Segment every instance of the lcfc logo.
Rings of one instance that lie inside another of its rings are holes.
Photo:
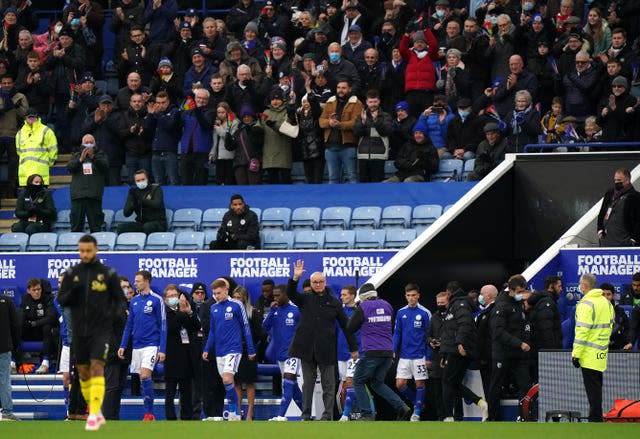
[[[144,313],[152,313],[153,311],[153,302],[150,300],[148,300],[145,305],[144,309]]]
[[[422,316],[420,315],[416,315],[415,319],[413,323],[414,328],[421,328],[422,326]]]
[[[228,306],[225,311],[225,320],[229,320],[233,319],[233,315],[232,308],[231,306]]]
[[[288,326],[293,326],[294,324],[294,315],[291,311],[287,314],[287,318],[285,320],[285,325]]]

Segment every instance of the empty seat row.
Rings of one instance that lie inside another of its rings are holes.
[[[302,250],[333,249],[400,249],[406,247],[416,238],[417,234],[415,229],[392,228],[394,229],[327,230],[299,230],[295,231],[267,230],[261,232],[261,248],[267,250],[287,249]]]
[[[420,205],[413,208],[407,205],[396,205],[383,208],[376,206],[365,206],[353,208],[342,206],[328,207],[323,210],[318,207],[300,207],[292,210],[286,207],[274,207],[265,209],[251,208],[259,217],[262,230],[273,228],[283,230],[309,229],[314,230],[322,229],[397,228],[418,228],[419,233],[438,218],[444,212],[441,205]],[[184,231],[200,231],[215,230],[219,228],[227,208],[211,208],[203,210],[196,208],[182,208],[174,211],[166,208],[168,229],[175,232]],[[116,231],[118,224],[135,221],[135,216],[124,217],[123,211],[104,210],[105,218],[103,227],[104,231]],[[70,210],[61,210],[58,215],[58,219],[53,228],[57,233],[71,231]]]

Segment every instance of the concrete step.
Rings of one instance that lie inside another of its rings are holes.
[[[1,202],[2,208],[5,209],[15,209],[17,203],[17,199],[15,198],[3,198]]]
[[[50,178],[50,187],[53,188],[54,186],[61,185],[70,185],[72,176],[70,175],[51,175]]]
[[[61,165],[66,165],[69,161],[71,158],[72,154],[71,153],[68,153],[64,154],[58,154],[57,160],[56,161],[56,165],[60,164]]]
[[[0,219],[0,233],[10,233],[12,225],[16,222],[16,219]]]

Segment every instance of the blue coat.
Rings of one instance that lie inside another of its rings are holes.
[[[184,78],[183,91],[183,96],[191,95],[192,91],[192,85],[197,82],[199,82],[205,87],[209,86],[211,76],[218,72],[218,68],[212,64],[207,60],[203,69],[200,73],[196,72],[193,65],[190,67],[185,74]]]
[[[147,116],[144,127],[145,131],[153,133],[152,148],[152,152],[176,152],[179,140],[182,134],[180,130],[181,124],[181,115],[179,110],[174,107],[169,107],[166,112],[156,112]]]
[[[163,0],[161,6],[157,9],[153,10],[153,2],[149,1],[146,6],[143,19],[145,24],[151,22],[149,34],[150,40],[154,43],[164,43],[168,41],[175,32],[175,27],[173,21],[174,17],[176,17],[178,12],[178,6],[176,0]]]
[[[215,109],[208,109],[208,107],[200,107],[195,109],[182,112],[183,133],[181,138],[180,153],[185,154],[189,152],[189,146],[191,141],[193,144],[193,152],[197,153],[208,154],[211,149],[213,142],[213,121],[215,117]]]
[[[447,142],[446,142],[448,126],[451,120],[453,120],[455,116],[453,113],[449,112],[442,123],[439,122],[439,118],[437,114],[432,114],[427,118],[423,113],[420,117],[418,123],[423,123],[428,129],[427,135],[431,140],[435,148],[442,148],[447,146]]]

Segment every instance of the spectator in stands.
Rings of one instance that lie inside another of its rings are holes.
[[[631,288],[624,292],[620,298],[619,303],[621,305],[626,305],[635,306],[640,304],[640,271],[633,274],[631,281]]]
[[[42,66],[38,54],[32,51],[26,55],[24,62],[25,68],[19,69],[19,73],[15,84],[17,93],[21,93],[25,96],[30,107],[34,108],[37,112],[42,121],[46,122],[46,118],[49,112],[50,100],[53,94],[53,90],[50,83],[47,79],[46,72]]]
[[[330,184],[340,183],[344,171],[347,182],[353,183],[357,182],[356,159],[356,138],[354,132],[355,120],[361,113],[363,108],[362,104],[355,95],[352,95],[352,86],[348,79],[339,79],[336,90],[336,95],[331,97],[327,102],[319,119],[319,126],[324,129],[325,157],[328,167]]]
[[[589,115],[594,113],[595,109],[595,102],[591,95],[599,79],[599,72],[592,64],[589,54],[582,50],[576,54],[575,63],[575,67],[562,76],[561,80],[556,82],[556,93],[564,97],[565,107],[565,114],[571,115],[577,118],[581,123]]]
[[[304,261],[299,260],[294,263],[293,276],[288,282],[287,289],[287,295],[300,310],[300,320],[298,328],[289,348],[289,356],[298,358],[302,361],[303,384],[303,407],[301,416],[303,420],[309,420],[311,416],[312,400],[316,377],[319,370],[323,392],[324,411],[320,419],[327,420],[332,420],[335,400],[336,358],[336,337],[335,328],[337,322],[345,333],[351,355],[354,360],[358,357],[357,351],[358,347],[354,334],[347,330],[347,319],[340,302],[330,291],[326,285],[326,277],[320,272],[314,272],[311,276],[311,283],[312,293],[297,293],[297,285],[304,272]]]
[[[323,62],[323,66],[331,87],[336,86],[344,78],[348,80],[351,88],[354,95],[358,95],[361,88],[360,77],[356,66],[344,57],[342,47],[336,42],[329,44],[327,51],[328,55],[328,62]]]
[[[164,290],[164,299],[166,315],[167,334],[166,349],[166,357],[164,365],[164,374],[166,386],[165,401],[165,415],[167,420],[176,420],[174,401],[176,390],[179,385],[180,403],[180,420],[191,420],[193,415],[192,406],[192,390],[191,383],[194,373],[192,362],[193,339],[195,331],[200,330],[200,323],[185,293],[181,293],[176,284],[168,284]]]
[[[265,279],[261,285],[261,290],[260,294],[256,300],[253,308],[255,314],[261,316],[261,322],[266,317],[275,299],[274,296],[275,282],[271,279]]]
[[[19,77],[27,67],[27,56],[30,52],[34,51],[33,46],[34,41],[33,36],[30,31],[26,29],[21,29],[18,34],[18,45],[14,53],[15,61],[17,70],[16,77]]]
[[[195,104],[193,108],[182,111],[182,118],[183,132],[180,144],[180,174],[183,185],[206,185],[208,176],[208,169],[206,165],[208,161],[208,154],[212,147],[213,129],[213,122],[215,118],[215,110],[208,107],[209,95],[209,91],[203,88],[198,88],[194,91],[195,99]]]
[[[592,52],[595,57],[600,57],[601,54],[605,53],[610,46],[612,36],[611,29],[608,24],[607,19],[603,17],[603,11],[597,7],[591,7],[588,12],[587,21],[582,29],[583,33],[589,37],[593,43]]]
[[[380,92],[382,101],[384,93],[384,84],[383,84],[386,65],[379,62],[378,50],[369,47],[364,53],[363,61],[358,67],[361,83],[361,94],[363,98],[367,91],[372,90],[376,90]]]
[[[141,169],[134,172],[133,179],[135,186],[130,188],[123,211],[124,216],[128,217],[135,213],[136,217],[135,222],[127,222],[119,224],[117,229],[117,233],[134,232],[142,232],[148,234],[155,232],[167,232],[167,226],[166,213],[162,188],[157,184],[150,184],[147,170]]]
[[[438,60],[438,42],[429,28],[424,31],[418,30],[412,35],[413,42],[413,46],[409,48],[410,33],[405,33],[400,42],[399,50],[405,63],[407,64],[405,76],[405,100],[410,104],[410,114],[416,116],[423,111],[424,108],[430,107],[433,100],[433,93],[436,88],[436,73],[432,62]],[[413,26],[407,30],[414,30]]]
[[[231,195],[229,210],[223,217],[221,226],[218,230],[216,240],[210,243],[210,250],[235,250],[258,249],[260,245],[259,229],[260,229],[258,217],[245,202],[242,196],[238,194]]]
[[[224,83],[223,79],[219,73],[216,73],[211,76],[209,85],[210,93],[209,105],[217,107],[221,102],[226,102],[226,98],[227,90]]]
[[[457,101],[457,115],[449,122],[446,140],[447,150],[443,155],[442,159],[461,159],[466,161],[475,157],[475,153],[478,145],[483,139],[483,118],[477,115],[473,110],[471,100],[467,98],[463,98]]]
[[[486,139],[479,144],[477,149],[473,172],[468,176],[468,180],[479,180],[483,178],[504,160],[505,154],[508,146],[507,139],[502,136],[497,123],[489,122],[483,128]]]
[[[585,133],[584,142],[600,142],[602,135],[602,130],[597,123],[597,116],[590,116],[585,119]],[[633,136],[634,140],[637,137],[634,132]]]
[[[27,294],[23,298],[20,307],[22,325],[21,338],[25,341],[42,341],[43,345],[41,354],[41,364],[35,372],[39,374],[46,374],[49,370],[50,365],[49,360],[50,356],[55,354],[55,348],[56,342],[53,336],[52,331],[57,322],[56,313],[51,294],[43,294],[42,286],[40,279],[32,278],[27,281]]]
[[[606,103],[599,109],[597,122],[602,128],[602,140],[612,142],[622,142],[631,140],[631,132],[636,109],[636,97],[629,94],[629,87],[628,80],[622,76],[618,76],[611,82],[611,93]]]
[[[152,174],[155,182],[160,185],[178,185],[178,172],[176,147],[180,139],[181,133],[180,128],[181,120],[180,111],[171,102],[169,94],[165,91],[161,91],[157,93],[154,102],[147,105],[148,111],[144,124],[144,130],[148,136],[152,138],[151,147],[152,152],[151,163]]]
[[[124,143],[125,149],[125,164],[127,169],[130,183],[132,182],[134,173],[139,169],[151,169],[151,146],[148,140],[150,136],[144,128],[146,120],[147,114],[142,94],[134,92],[131,96],[128,109],[121,109],[120,125],[118,134]]]
[[[304,58],[308,55],[306,54],[312,55],[314,60],[321,62],[328,59],[328,48],[331,42],[329,38],[330,27],[325,24],[320,24],[317,28],[313,29],[310,33],[297,47],[294,53]]]
[[[0,419],[16,421],[20,419],[13,412],[12,390],[11,383],[12,363],[12,354],[17,357],[18,352],[20,348],[20,315],[17,310],[12,299],[8,297],[0,296],[0,407]]]
[[[601,75],[600,81],[597,85],[598,92],[594,94],[594,98],[598,98],[598,107],[606,106],[612,93],[612,83],[614,79],[621,75],[622,65],[620,61],[614,58],[606,62],[606,73]]]
[[[472,315],[473,311],[471,300],[463,289],[458,288],[450,298],[446,312],[440,346],[440,352],[443,356],[439,365],[443,368],[443,413],[445,422],[453,422],[455,399],[461,395],[465,399],[474,403],[482,410],[482,421],[486,421],[488,416],[488,409],[487,402],[476,394],[463,384],[463,379],[467,369],[471,362],[477,355],[478,345],[476,330]]]
[[[199,47],[194,40],[190,23],[186,21],[179,22],[178,30],[167,48],[163,52],[163,57],[160,62],[167,56],[173,60],[172,69],[176,77],[176,85],[179,85],[180,95],[182,92],[182,85],[186,71],[191,67],[191,52],[194,47]],[[202,47],[205,47],[203,43]]]
[[[262,115],[262,120],[265,126],[264,133],[263,161],[262,166],[267,172],[268,180],[270,184],[291,184],[292,153],[292,138],[280,131],[282,125],[285,121],[291,124],[297,124],[295,116],[295,95],[291,95],[288,100],[288,105],[284,104],[287,100],[282,89],[277,86],[272,89],[270,96],[270,104]]]
[[[204,87],[208,85],[212,75],[219,70],[214,66],[205,58],[204,53],[199,47],[194,47],[191,51],[191,56],[192,66],[185,72],[184,81],[182,92],[184,96],[191,95],[193,91],[194,85],[198,84]]]
[[[392,117],[381,109],[381,100],[378,90],[369,90],[366,94],[366,106],[356,118],[354,129],[354,135],[359,138],[357,149],[358,168],[359,182],[381,182],[384,178],[384,170],[385,162],[389,156],[389,136],[392,132]]]
[[[537,80],[535,75],[524,68],[524,61],[520,55],[512,55],[509,59],[509,73],[505,80],[500,82],[493,98],[497,111],[501,118],[506,119],[508,115],[514,108],[515,97],[518,92],[522,90],[528,91],[534,102],[538,88]]]
[[[353,24],[349,26],[348,35],[348,41],[342,45],[342,53],[344,58],[354,64],[358,68],[362,67],[365,62],[364,55],[366,51],[372,47],[371,43],[363,39],[363,32],[361,28],[358,24]]]
[[[264,65],[263,69],[267,78],[273,81],[277,81],[278,78],[289,77],[292,67],[292,63],[290,57],[286,55],[287,45],[285,40],[280,37],[274,37],[271,41],[269,49],[270,50],[270,55],[261,55],[259,58],[261,65]]]
[[[233,161],[236,147],[234,139],[239,123],[229,106],[226,102],[220,102],[217,106],[213,137],[213,143],[211,151],[209,153],[209,161],[215,164],[216,185],[231,185],[235,184],[233,165]]]
[[[439,157],[443,157],[447,150],[447,145],[446,141],[447,137],[449,123],[454,119],[455,115],[448,106],[446,96],[442,95],[436,95],[434,99],[433,105],[426,108],[419,117],[418,121],[426,126],[428,131],[428,135],[438,152]]]
[[[481,307],[481,313],[476,317],[476,322],[478,337],[478,352],[479,370],[481,375],[484,394],[488,396],[489,392],[492,369],[492,339],[490,319],[498,292],[497,288],[493,285],[488,284],[483,286],[480,290],[480,294],[478,297],[478,302]]]
[[[269,84],[269,81],[257,81],[253,75],[251,67],[245,64],[241,64],[237,69],[237,80],[226,86],[226,101],[235,113],[239,113],[244,104],[248,104],[254,112],[260,112],[264,107],[265,96],[268,92],[266,88]]]
[[[419,122],[413,127],[413,135],[412,139],[404,143],[397,155],[394,164],[397,170],[393,176],[385,180],[385,183],[416,182],[429,181],[433,173],[438,171],[438,166],[440,162],[437,152],[427,134],[427,128],[423,123]]]
[[[632,70],[631,67],[631,61],[634,57],[633,48],[627,44],[627,31],[624,29],[619,27],[613,29],[611,32],[611,45],[605,52],[600,54],[600,60],[604,63],[611,59],[618,59],[622,65],[622,70],[621,74],[627,78],[631,77]]]
[[[633,347],[630,341],[630,328],[629,319],[625,311],[620,305],[616,304],[614,298],[615,288],[612,284],[604,283],[599,287],[603,292],[604,297],[610,302],[614,310],[614,317],[612,330],[609,345],[610,350],[629,350]]]
[[[42,176],[44,186],[49,186],[49,171],[51,166],[55,163],[58,153],[56,136],[52,130],[41,122],[35,109],[30,108],[25,111],[25,122],[21,129],[17,132],[15,142],[17,155],[20,163],[18,168],[19,186],[24,187],[27,183],[27,178],[33,174],[38,174]]]
[[[84,132],[83,127],[87,115],[94,111],[98,105],[98,101],[105,91],[100,89],[96,89],[94,81],[94,77],[92,71],[87,71],[79,81],[75,88],[74,93],[68,104],[67,115],[70,124],[69,135],[69,144],[74,145],[78,145]]]
[[[63,21],[74,26],[74,20],[78,20],[76,25],[80,27],[76,32],[76,37],[83,37],[89,44],[83,47],[90,50],[86,52],[85,69],[92,71],[95,76],[102,77],[101,72],[101,65],[104,45],[103,42],[103,27],[105,21],[103,7],[98,1],[86,0],[72,0],[63,11]]]
[[[133,26],[143,26],[144,1],[139,0],[118,0],[112,5],[114,6],[110,29],[115,35],[114,60],[117,65],[121,58],[125,46],[130,39],[130,31]]]
[[[82,149],[74,153],[69,161],[67,168],[72,176],[70,188],[71,206],[70,224],[72,232],[80,232],[84,231],[84,222],[86,217],[91,233],[102,231],[104,215],[102,208],[102,199],[105,183],[109,170],[109,160],[106,153],[97,146],[94,136],[87,133],[82,139]]]
[[[225,60],[226,49],[228,42],[225,37],[219,33],[216,26],[215,19],[208,17],[202,22],[203,32],[203,39],[197,44],[202,50],[205,55],[213,65],[219,68],[221,62]]]
[[[311,78],[308,77],[305,82],[307,93],[302,97],[301,106],[296,113],[300,131],[298,141],[301,152],[306,180],[307,184],[321,184],[323,180],[324,169],[325,165],[324,154],[324,145],[322,139],[322,132],[319,126],[318,120],[322,112],[320,105],[316,96],[312,93],[311,86]]]
[[[280,12],[276,11],[273,1],[268,0],[264,5],[260,12],[260,15],[257,20],[258,34],[259,38],[264,41],[268,41],[275,37],[279,37],[284,39],[287,35],[287,31],[288,25],[286,16]]]
[[[227,16],[226,21],[227,27],[230,32],[235,33],[236,37],[240,37],[241,33],[249,22],[259,17],[260,13],[260,5],[256,4],[253,0],[239,0],[237,4],[231,8]]]
[[[263,56],[265,48],[260,39],[257,38],[258,34],[258,30],[257,25],[255,21],[250,21],[245,27],[243,33],[243,37],[241,42],[244,49],[248,56],[255,58],[258,58]]]
[[[230,41],[226,47],[226,54],[225,58],[220,64],[220,73],[224,81],[228,86],[238,76],[241,65],[245,65],[249,67],[250,77],[244,80],[253,80],[257,85],[261,85],[264,75],[259,63],[255,58],[248,56],[239,42],[235,41]]]
[[[144,25],[149,24],[149,36],[152,44],[161,46],[168,41],[174,29],[173,19],[177,16],[178,8],[176,0],[151,0],[146,5],[143,18]]]
[[[101,95],[98,101],[98,108],[86,117],[82,130],[93,135],[100,147],[106,154],[108,162],[108,169],[106,174],[108,186],[116,186],[121,184],[121,170],[125,160],[125,149],[118,133],[120,129],[121,122],[120,121],[121,117],[119,112],[113,110],[113,101],[109,95]]]
[[[507,14],[503,13],[497,16],[496,23],[498,30],[498,36],[492,35],[489,40],[489,45],[485,55],[492,64],[490,77],[492,81],[505,81],[509,74],[509,59],[516,51],[515,47],[516,43],[513,36],[515,29],[511,17]]]
[[[526,145],[538,143],[539,139],[538,136],[541,130],[540,123],[540,116],[533,103],[531,95],[527,90],[521,90],[515,93],[515,108],[507,115],[507,122],[509,126],[509,132],[508,141],[510,152],[523,152]]]
[[[602,247],[629,246],[636,246],[640,241],[640,196],[631,183],[631,176],[629,170],[621,168],[614,172],[614,188],[605,191],[604,197],[597,221],[597,232],[600,243]]]
[[[556,296],[546,291],[538,291],[530,294],[526,301],[529,308],[528,313],[528,320],[530,327],[530,344],[531,348],[530,361],[530,369],[531,379],[533,383],[538,383],[538,353],[540,350],[557,349],[562,349],[561,317],[556,302]]]
[[[123,110],[129,107],[130,100],[132,93],[141,93],[142,85],[142,80],[140,74],[136,72],[130,72],[126,77],[126,86],[119,89],[115,99],[115,107],[119,110]]]
[[[236,148],[233,165],[236,183],[240,185],[255,184],[260,184],[262,179],[261,166],[262,150],[264,135],[264,127],[257,117],[250,104],[243,104],[240,110],[239,115],[241,122],[238,127],[235,140]]]
[[[149,87],[153,95],[156,95],[160,92],[164,92],[168,94],[171,105],[175,106],[179,105],[182,100],[182,87],[184,71],[182,76],[174,70],[172,62],[167,57],[163,57],[158,64],[158,67],[151,80]]]
[[[28,105],[27,99],[22,93],[18,93],[14,86],[13,78],[10,75],[6,74],[0,78],[0,157],[6,150],[8,162],[7,170],[8,184],[3,197],[10,198],[14,198],[18,182],[18,162],[17,143],[15,137],[18,131],[20,122],[25,116]]]
[[[526,286],[526,280],[520,275],[513,275],[508,282],[508,290],[499,293],[490,320],[492,339],[492,374],[488,398],[489,410],[489,418],[492,422],[501,420],[500,411],[500,397],[503,384],[509,372],[513,373],[518,389],[518,399],[528,391],[530,386],[530,378],[528,356],[530,345],[525,341],[528,336],[526,329],[526,324],[523,307],[521,303]]]
[[[26,181],[26,186],[23,192],[18,197],[15,212],[15,216],[20,220],[11,226],[11,230],[15,233],[21,232],[30,235],[34,233],[46,232],[50,232],[52,223],[56,220],[57,212],[51,193],[44,185],[44,181],[42,176],[38,174],[31,174]]]
[[[484,88],[490,82],[490,70],[487,65],[486,53],[489,47],[489,38],[480,28],[477,19],[473,17],[469,17],[464,22],[463,34],[466,44],[465,50],[461,50],[462,54],[462,60],[469,75],[472,81],[471,88],[471,96],[466,96],[474,101],[481,96]]]
[[[411,141],[413,137],[413,133],[412,130],[416,123],[416,118],[409,115],[409,104],[405,101],[399,101],[394,106],[396,116],[393,120],[392,129],[392,134],[390,137],[390,146],[389,159],[395,159],[399,150],[402,148],[405,143]]]

